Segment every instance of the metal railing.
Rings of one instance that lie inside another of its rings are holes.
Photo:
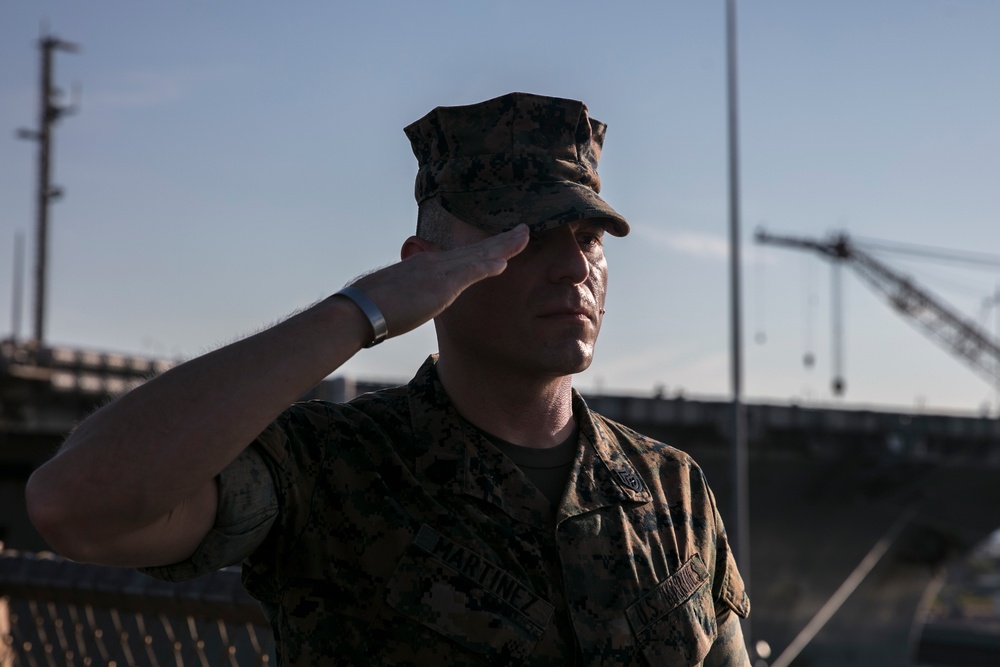
[[[106,665],[116,667],[139,665],[160,666],[274,665],[274,638],[258,603],[243,590],[238,569],[230,568],[178,585],[160,581],[133,570],[80,564],[51,555],[0,550],[0,667],[37,667]]]

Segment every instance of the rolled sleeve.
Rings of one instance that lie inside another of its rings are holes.
[[[726,564],[724,577],[721,589],[720,599],[728,610],[732,611],[741,618],[748,618],[750,611],[750,601],[745,589],[745,585],[738,570],[731,551],[727,551],[725,555]]]
[[[242,561],[264,542],[278,514],[279,505],[272,475],[261,454],[253,445],[246,449],[218,475],[219,501],[215,523],[193,554],[185,560],[171,565],[142,568],[142,572],[159,579],[176,582],[190,579]]]
[[[718,509],[714,496],[705,484],[711,502],[716,532],[715,537],[715,552],[716,568],[713,587],[713,594],[716,600],[716,614],[720,617],[728,611],[732,611],[741,618],[747,618],[750,612],[750,601],[727,536],[721,515]]]

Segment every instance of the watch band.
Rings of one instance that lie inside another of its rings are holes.
[[[345,296],[356,304],[367,318],[372,327],[373,333],[373,337],[371,341],[363,346],[366,348],[370,348],[382,342],[387,337],[388,331],[386,321],[381,311],[369,297],[361,290],[352,286],[348,286],[337,292],[336,295]]]

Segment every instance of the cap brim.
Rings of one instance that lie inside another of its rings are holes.
[[[607,232],[618,237],[627,235],[630,230],[629,223],[589,187],[571,182],[557,182],[524,184],[490,189],[484,191],[452,193],[440,192],[436,195],[445,209],[463,221],[491,233],[499,233],[513,228],[522,223],[527,224],[532,231],[538,231],[575,221],[587,219],[605,219]]]

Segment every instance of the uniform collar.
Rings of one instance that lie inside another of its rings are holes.
[[[652,498],[647,485],[622,449],[619,440],[604,418],[590,411],[581,395],[573,389],[574,413],[578,417],[581,445],[578,449],[576,462],[568,480],[567,488],[558,510],[557,521],[609,506],[651,502]]]
[[[436,369],[437,354],[428,358],[408,385],[408,398],[412,432],[414,436],[413,465],[415,475],[432,495],[457,494],[473,497],[497,507],[515,519],[540,528],[551,526],[551,505],[546,497],[529,482],[526,476],[477,429],[459,415],[441,385]],[[574,413],[578,415],[581,444],[568,481],[568,488],[557,511],[557,521],[608,506],[652,501],[648,488],[622,450],[617,439],[602,418],[590,412],[581,396],[573,390]]]

